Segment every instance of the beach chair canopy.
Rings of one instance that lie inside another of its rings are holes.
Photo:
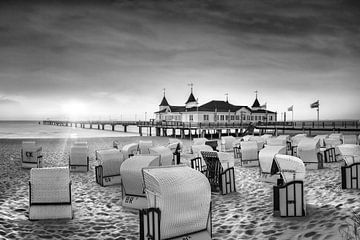
[[[208,139],[206,138],[194,138],[193,141],[193,145],[204,145],[207,140],[208,142]]]
[[[288,141],[291,139],[290,135],[280,135],[276,137],[276,138]]]
[[[343,134],[341,133],[333,133],[329,135],[329,138],[343,139]]]
[[[267,173],[267,174],[271,173],[271,168],[275,154],[286,154],[286,146],[266,146],[266,147],[259,151],[259,162],[261,173]]]
[[[326,148],[337,147],[337,146],[342,144],[342,142],[340,138],[336,138],[334,137],[332,138],[328,137],[330,138],[325,138],[324,140]]]
[[[266,140],[273,137],[273,135],[271,134],[264,134],[260,136],[264,141],[265,143],[266,141]]]
[[[160,160],[160,165],[163,166],[172,165],[173,163],[173,153],[168,147],[162,146],[156,146],[158,147],[154,147],[150,148],[150,154],[153,155],[159,156]]]
[[[209,182],[205,175],[198,171],[184,165],[172,166],[156,168],[143,168],[143,176],[149,207],[155,207],[161,209],[161,225],[160,223],[161,238],[166,239],[206,229],[209,214],[211,197],[211,191]]]
[[[358,142],[357,136],[355,135],[343,135],[343,144],[357,144]]]
[[[275,137],[271,138],[268,138],[266,141],[266,145],[271,146],[286,146],[286,144],[287,140],[285,139],[284,139],[277,137],[273,138]]]
[[[169,138],[169,142],[168,146],[174,153],[177,148],[178,148],[179,151],[182,151],[184,146],[183,147],[183,142],[181,140],[177,139]]]
[[[320,147],[324,147],[326,146],[325,143],[325,139],[329,136],[327,135],[316,135],[314,138],[314,140],[318,140],[320,141],[319,144],[320,142]]]
[[[345,161],[346,165],[350,165],[357,162],[360,162],[360,145],[354,144],[342,144],[337,147],[344,161]]]
[[[304,162],[312,162],[316,163],[318,162],[318,158],[317,155],[320,150],[320,142],[319,140],[315,140],[312,138],[301,138],[303,139],[299,142],[297,150],[298,157]]]
[[[32,204],[41,203],[69,203],[71,200],[69,192],[70,175],[69,168],[65,167],[53,167],[51,168],[33,168],[30,170],[31,198],[30,200]]]
[[[138,149],[140,154],[150,154],[150,148],[153,147],[153,142],[151,140],[147,141],[143,140],[140,140],[138,145],[139,149]]]
[[[271,174],[273,174],[280,173],[285,183],[297,180],[304,181],[305,177],[305,166],[302,160],[298,158],[293,156],[280,154],[275,154],[271,169]]]
[[[126,160],[129,156],[130,155],[135,155],[137,153],[138,149],[138,143],[129,143],[131,144],[127,144],[123,146],[122,151],[125,158]]]
[[[22,144],[22,159],[25,159],[30,162],[37,162],[37,156],[34,156],[37,154],[31,155],[29,157],[28,153],[30,152],[33,153],[37,152],[40,154],[42,150],[42,147],[36,145],[35,141],[23,141]]]
[[[144,186],[143,185],[142,168],[153,166],[160,166],[159,156],[143,155],[136,155],[127,159],[122,163],[120,168],[120,172],[122,179],[123,186],[126,194],[130,195],[145,196],[143,190]]]
[[[101,164],[103,168],[103,175],[105,176],[109,176],[118,175],[120,172],[120,167],[123,161],[125,160],[123,154],[117,149],[113,148],[111,149],[97,150],[96,153],[96,157],[100,166]]]
[[[222,149],[220,150],[225,151],[233,150],[233,144],[236,140],[236,138],[232,136],[223,136],[225,137],[221,137],[221,145]]]
[[[241,155],[241,159],[244,160],[253,160],[258,159],[258,146],[256,141],[242,141],[244,142],[240,142]]]
[[[294,136],[291,138],[292,147],[293,146],[298,146],[301,141],[308,136],[305,134],[298,134]]]
[[[191,147],[191,151],[194,155],[199,156],[200,156],[200,151],[213,151],[212,147],[208,145],[203,144],[201,145],[192,145]]]
[[[249,139],[249,141],[255,141],[257,143],[258,149],[259,150],[263,148],[265,143],[264,137],[263,139],[261,136],[251,136]]]

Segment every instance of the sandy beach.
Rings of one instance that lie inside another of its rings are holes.
[[[166,145],[169,139],[165,137],[123,137],[121,138],[103,138],[81,139],[88,142],[90,153],[90,171],[86,173],[71,173],[74,216],[73,220],[60,220],[28,221],[28,214],[29,170],[21,168],[20,158],[21,140],[0,140],[0,239],[139,239],[139,224],[138,213],[123,209],[121,205],[121,191],[120,186],[102,187],[95,182],[94,169],[96,164],[94,151],[100,149],[110,148],[114,139],[118,140],[123,144],[136,142],[140,139],[152,139],[155,145]],[[272,185],[259,180],[259,167],[241,167],[237,161],[235,167],[236,184],[237,192],[224,196],[217,193],[212,193],[212,215],[213,239],[343,239],[339,230],[352,224],[352,210],[359,212],[360,191],[352,190],[341,190],[340,163],[327,164],[323,170],[308,170],[306,174],[305,188],[307,208],[307,217],[288,218],[274,217],[272,213]],[[57,166],[66,166],[68,161],[69,149],[74,139],[37,139],[37,143],[42,146],[44,167]],[[190,147],[190,140],[184,140],[185,151]]]

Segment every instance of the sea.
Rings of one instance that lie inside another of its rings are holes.
[[[49,125],[43,125],[41,121],[0,121],[0,139],[37,139],[44,138],[42,139],[63,138],[92,138],[115,137],[124,137],[139,136],[138,129],[136,126],[129,126],[126,133],[120,129],[113,131],[109,128],[105,127],[105,130],[101,130],[76,127],[55,126]]]

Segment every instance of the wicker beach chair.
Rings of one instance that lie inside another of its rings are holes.
[[[138,147],[139,149],[138,143],[129,143],[131,144],[127,144],[123,146],[121,151],[122,151],[123,154],[125,159],[130,158],[130,157],[135,155],[138,154]]]
[[[218,152],[214,151],[206,152],[208,151],[201,151],[201,154],[206,164],[206,170],[205,174],[209,181],[211,186],[212,191],[216,191],[220,190],[221,194],[227,194],[236,191],[234,167],[226,168],[230,165],[226,162],[222,163],[219,158]]]
[[[148,201],[148,208],[140,210],[140,240],[190,239],[210,240],[212,236],[211,203],[211,194],[209,182],[203,174],[184,165],[171,166],[156,168],[143,168],[143,178]]]
[[[241,166],[257,166],[259,165],[258,158],[259,160],[258,153],[258,145],[256,141],[244,141],[240,143],[241,159],[240,164],[241,162]]]
[[[264,148],[265,141],[264,140],[261,136],[253,136],[251,137],[250,137],[249,141],[254,141],[256,142],[258,147],[258,151],[259,151],[263,148]]]
[[[160,166],[159,156],[145,155],[136,155],[127,159],[121,164],[120,171],[121,176],[122,180],[122,206],[126,208],[133,209],[141,209],[146,207],[147,205],[146,195],[144,191],[143,179],[142,174],[142,168],[153,166]]]
[[[286,155],[286,147],[284,146],[266,146],[266,147],[259,151],[259,163],[260,179],[263,181],[272,183],[276,184],[278,179],[280,178],[279,174],[271,174],[271,168],[273,161],[274,158],[276,154],[281,154]]]
[[[343,144],[358,144],[358,139],[357,135],[343,135]]]
[[[175,159],[176,164],[180,164],[181,157],[181,153],[183,150],[183,145],[182,141],[181,141],[177,139],[169,139],[169,143],[167,147],[172,151]]]
[[[360,189],[360,145],[354,144],[343,144],[338,147],[341,154],[341,156],[345,163],[345,165],[341,167],[341,171],[342,187],[344,189]]]
[[[191,145],[204,145],[207,140],[208,142],[208,139],[206,138],[194,138],[193,140],[193,144]]]
[[[221,147],[220,151],[225,152],[233,151],[233,145],[236,140],[236,138],[232,136],[223,136],[225,137],[221,137]]]
[[[271,174],[280,174],[280,178],[276,186],[273,186],[273,210],[274,216],[292,217],[305,216],[306,214],[306,205],[304,193],[304,186],[303,182],[305,178],[305,166],[303,162],[298,158],[293,156],[278,154],[276,154],[274,158],[273,163],[271,169]]]
[[[112,148],[113,149],[109,149],[99,150],[95,151],[96,161],[97,159],[98,164],[95,168],[95,173],[96,181],[99,185],[103,186],[107,186],[112,185],[121,184],[120,166],[124,160],[124,156],[123,155],[118,149]]]
[[[42,152],[42,147],[36,146],[36,143],[33,141],[24,141],[22,142],[21,155],[21,162],[22,168],[41,168],[43,163]]]
[[[70,171],[79,172],[85,172],[89,170],[89,158],[88,147],[86,142],[75,142],[71,148],[70,147],[69,166]]]
[[[153,146],[153,142],[151,140],[149,141],[140,140],[139,142],[138,149],[139,153],[142,154],[150,154],[150,148],[154,147]]]
[[[150,148],[150,155],[155,155],[159,156],[160,160],[160,166],[176,165],[175,164],[177,163],[175,161],[173,152],[167,147],[163,146],[156,146],[158,147],[154,147]]]
[[[335,157],[336,161],[342,160],[341,159],[340,152],[338,148],[338,146],[342,144],[342,139],[339,138],[341,137],[336,137],[336,134],[335,136],[326,138],[324,140],[326,148],[327,149],[335,148],[334,149],[335,153]]]
[[[297,150],[298,154],[298,157],[302,160],[305,165],[307,169],[322,169],[323,167],[324,159],[323,161],[323,156],[320,152],[320,142],[319,140],[315,140],[312,138],[302,138],[302,139],[298,144]]]
[[[209,152],[214,150],[209,146],[207,145],[202,144],[204,145],[192,145],[191,148],[191,153],[193,154],[193,158],[191,159],[196,159],[192,161],[200,161],[201,167],[200,171],[202,171],[206,170],[206,164],[201,154],[201,151],[204,151]],[[197,163],[193,165],[190,166],[196,166],[199,164]],[[197,160],[198,156],[200,159],[201,160]]]
[[[328,138],[328,135],[316,135],[314,138],[314,140],[319,140],[320,148],[324,148],[326,147],[325,143],[325,139]]]
[[[52,219],[60,219],[73,218],[72,209],[71,184],[69,168],[65,167],[58,167],[54,168],[34,168],[30,170],[29,193],[29,220]]]

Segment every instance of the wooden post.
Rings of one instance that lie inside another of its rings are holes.
[[[158,127],[154,128],[156,129],[156,136],[160,136],[160,131],[162,130]]]
[[[139,126],[139,135],[142,136],[142,127]]]
[[[127,132],[127,125],[124,125],[124,132]]]
[[[90,127],[91,130],[92,128],[92,124],[91,122],[89,127]]]
[[[180,129],[180,134],[182,139],[184,139],[185,135],[185,131],[182,127],[182,129]]]
[[[98,130],[100,130],[100,124],[98,122]]]
[[[112,127],[112,131],[115,131],[115,125],[113,124],[110,126]]]

